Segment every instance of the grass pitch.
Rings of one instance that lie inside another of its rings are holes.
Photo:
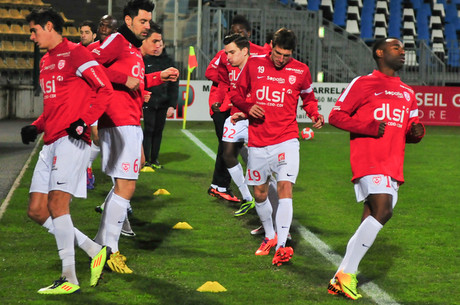
[[[351,302],[327,294],[327,283],[337,269],[298,233],[297,227],[292,228],[294,256],[289,264],[278,267],[271,266],[272,255],[257,258],[254,254],[262,239],[248,233],[259,224],[255,210],[240,218],[233,217],[233,212],[239,206],[207,196],[206,192],[211,180],[214,161],[180,131],[182,122],[168,122],[165,129],[160,159],[165,168],[152,173],[142,173],[132,203],[134,213],[130,219],[137,236],[133,238],[121,237],[120,248],[135,274],[125,275],[107,272],[97,288],[89,288],[89,259],[82,250],[76,249],[77,272],[82,290],[81,294],[68,296],[43,296],[36,293],[39,288],[49,285],[60,276],[60,263],[54,238],[42,228],[27,218],[28,192],[33,166],[28,169],[0,223],[0,303],[5,304],[234,304],[342,304]],[[405,183],[399,190],[399,200],[392,218],[384,227],[360,265],[359,284],[373,282],[400,304],[459,304],[455,283],[460,282],[459,261],[459,203],[457,194],[460,187],[460,127],[427,127],[427,134],[420,144],[406,146]],[[355,200],[350,175],[348,134],[326,125],[311,141],[301,141],[301,158],[300,173],[294,189],[294,216],[296,223],[305,227],[330,246],[334,253],[343,255],[347,242],[359,224],[362,208]],[[94,237],[101,217],[93,209],[102,203],[111,186],[111,180],[100,172],[99,160],[94,163],[96,189],[88,192],[87,200],[73,199],[71,210],[74,225],[90,237]],[[216,140],[211,122],[187,122],[187,129],[215,152]],[[195,291],[207,281],[218,281],[228,291],[217,293]],[[185,220],[194,230],[173,230],[173,225]],[[364,294],[357,304],[376,304],[370,296]],[[158,188],[168,189],[170,196],[152,196]]]

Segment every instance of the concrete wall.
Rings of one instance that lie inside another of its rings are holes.
[[[43,98],[41,92],[39,96],[34,96],[33,86],[2,86],[0,89],[0,119],[33,119],[38,117],[43,111]]]

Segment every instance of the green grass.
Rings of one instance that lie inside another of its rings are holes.
[[[29,168],[0,223],[0,303],[5,304],[264,304],[343,304],[351,302],[327,294],[326,287],[336,268],[323,257],[292,228],[294,256],[290,264],[277,267],[271,265],[272,255],[257,258],[254,253],[261,241],[259,237],[250,236],[249,231],[259,224],[254,210],[239,219],[232,216],[238,206],[209,197],[206,192],[211,180],[214,162],[180,131],[181,122],[168,122],[164,134],[160,160],[166,167],[154,173],[142,173],[132,203],[134,213],[130,219],[137,236],[133,238],[120,237],[120,249],[128,258],[128,266],[136,272],[130,276],[107,272],[97,288],[89,288],[88,257],[77,248],[77,272],[83,292],[72,296],[40,296],[35,291],[56,279],[60,273],[60,263],[53,236],[27,218],[28,191],[33,167]],[[420,144],[406,146],[405,184],[401,187],[393,218],[386,224],[360,265],[360,284],[371,280],[401,304],[459,304],[454,283],[460,282],[459,265],[459,222],[460,210],[457,192],[460,188],[460,127],[427,127],[427,135]],[[300,173],[294,189],[294,218],[328,244],[336,254],[343,255],[348,240],[359,224],[362,208],[355,200],[350,175],[348,134],[326,125],[311,141],[302,141]],[[87,200],[74,199],[71,206],[73,223],[91,238],[95,236],[101,216],[94,212],[94,207],[102,203],[111,186],[111,181],[100,172],[100,164],[97,160],[94,166],[96,177],[96,189],[88,192]],[[215,151],[216,141],[211,122],[187,122],[187,129]],[[195,290],[207,281],[217,281],[228,290],[221,293],[202,293]],[[172,230],[178,221],[187,221],[194,230]],[[171,192],[171,196],[153,196],[153,191],[163,187]],[[365,295],[355,304],[374,304],[371,298]]]

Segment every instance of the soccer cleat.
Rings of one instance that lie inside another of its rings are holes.
[[[283,263],[287,262],[292,258],[293,254],[293,248],[291,247],[280,247],[276,252],[274,257],[272,261],[272,264],[277,266],[281,266]]]
[[[266,236],[258,249],[255,253],[255,255],[268,255],[272,247],[276,246],[277,242],[277,235],[275,235],[275,238],[271,239],[270,239],[267,237]]]
[[[97,206],[95,207],[95,211],[98,213],[102,213],[103,211],[103,206],[101,205],[102,206]]]
[[[133,237],[137,235],[133,232],[133,231],[130,225],[130,223],[128,217],[126,217],[121,230],[121,234],[128,237]]]
[[[251,209],[255,207],[255,200],[254,198],[250,201],[243,200],[239,210],[235,212],[234,211],[234,216],[241,216],[245,214]]]
[[[350,299],[355,300],[362,297],[357,291],[357,286],[358,280],[357,282],[356,274],[349,273],[345,273],[341,270],[336,274],[335,279],[336,283],[338,284],[341,289],[344,296]]]
[[[87,168],[87,189],[91,190],[94,189],[95,177],[93,174],[92,169],[93,168]]]
[[[208,190],[208,194],[214,197],[226,200],[232,202],[241,202],[232,192],[229,188],[225,192],[221,192],[214,188],[210,187]]]
[[[90,286],[93,287],[97,285],[99,280],[100,279],[102,274],[103,268],[107,260],[107,259],[111,253],[111,251],[110,247],[104,246],[103,246],[96,256],[92,258],[90,267],[91,271]]]
[[[252,236],[253,235],[260,235],[265,233],[265,231],[262,225],[258,227],[259,228],[254,229],[250,232]]]
[[[343,292],[340,286],[336,281],[335,278],[333,279],[331,279],[328,286],[328,293],[334,295],[343,295]]]
[[[126,257],[122,255],[121,255],[119,251],[116,252],[111,254],[109,260],[107,260],[107,264],[110,268],[113,271],[119,273],[133,273],[133,272],[126,264]]]
[[[70,294],[80,292],[80,288],[78,285],[68,282],[66,278],[62,277],[57,280],[53,282],[53,284],[47,287],[42,288],[37,291],[40,294],[55,295]]]
[[[151,167],[154,169],[160,169],[164,167],[157,161],[156,161],[152,163],[151,162]]]

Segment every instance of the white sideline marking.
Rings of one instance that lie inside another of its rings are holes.
[[[333,252],[331,248],[314,234],[301,224],[294,220],[293,223],[296,227],[302,237],[309,243],[323,256],[332,264],[337,267],[339,266],[343,258],[339,255]],[[374,302],[380,305],[400,305],[393,298],[371,281],[360,286],[361,291],[368,295]],[[216,154],[197,138],[192,133],[187,130],[181,130],[185,134],[212,159],[215,160]]]
[[[2,217],[8,206],[12,196],[14,192],[19,185],[22,178],[31,161],[33,155],[34,155],[38,148],[40,143],[43,136],[43,133],[38,139],[33,150],[30,154],[26,162],[12,186],[5,199],[1,205],[0,208],[0,219],[1,221]]]

